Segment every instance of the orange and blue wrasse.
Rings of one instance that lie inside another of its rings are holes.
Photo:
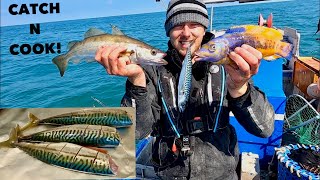
[[[208,61],[213,62],[217,64],[229,64],[231,61],[228,55],[237,47],[239,47],[244,44],[250,45],[258,50],[262,53],[263,59],[270,61],[274,60],[281,57],[288,59],[291,59],[293,46],[289,43],[285,42],[282,42],[283,36],[280,31],[275,29],[261,26],[253,25],[246,25],[244,26],[239,26],[233,27],[227,30],[224,35],[212,39],[207,43],[202,46],[195,54],[199,57],[197,60],[204,61]]]
[[[107,109],[103,110],[87,109],[82,109],[84,110],[67,113],[41,119],[40,119],[33,114],[29,112],[29,117],[30,121],[27,125],[21,128],[21,131],[25,131],[24,130],[37,125],[41,124],[58,125],[56,126],[62,125],[85,124],[96,125],[109,126],[118,128],[131,126],[133,124],[130,116],[125,110],[119,109]]]
[[[118,167],[109,154],[105,151],[97,151],[97,150],[70,143],[63,142],[57,143],[44,142],[40,143],[18,142],[17,131],[15,127],[11,132],[9,140],[0,144],[2,147],[6,146],[10,146],[17,147],[31,156],[45,163],[68,169],[85,173],[93,174],[98,175],[107,175],[112,176],[117,174]]]
[[[81,145],[89,146],[108,147],[114,147],[119,145],[120,141],[120,136],[116,129],[117,128],[112,127],[97,125],[75,124],[77,125],[71,125],[58,127],[46,130],[25,136],[19,136],[19,141],[30,142],[39,142],[43,141],[48,142],[66,142],[73,143]]]

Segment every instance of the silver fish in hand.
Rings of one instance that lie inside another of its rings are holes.
[[[81,60],[85,60],[88,62],[95,62],[95,54],[98,48],[104,46],[108,46],[113,45],[126,47],[127,49],[125,53],[121,54],[121,56],[129,56],[131,63],[139,64],[144,65],[165,65],[168,63],[162,58],[167,55],[160,50],[153,47],[143,42],[138,40],[122,34],[119,29],[112,26],[113,32],[116,34],[109,34],[105,33],[101,30],[92,28],[87,31],[85,35],[85,39],[81,41],[76,41],[70,42],[68,46],[69,50],[66,54],[59,55],[53,58],[52,62],[57,66],[60,72],[61,77],[63,76],[67,68],[69,61],[76,63],[80,62]]]

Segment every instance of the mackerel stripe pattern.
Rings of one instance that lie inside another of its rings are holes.
[[[129,116],[127,112],[123,110],[110,110],[108,111],[82,111],[64,114],[59,115],[40,120],[39,120],[38,124],[48,124],[61,125],[82,124],[100,125],[118,127],[127,127],[131,125],[132,125],[132,121]]]
[[[111,127],[96,125],[71,125],[67,126],[63,126],[43,131],[19,138],[20,141],[35,141],[58,142],[67,142],[84,145],[92,145],[102,147],[114,147],[119,145],[120,141],[120,137],[115,128]]]
[[[178,87],[178,104],[180,112],[182,112],[185,110],[187,102],[188,102],[190,93],[192,77],[192,65],[191,52],[191,48],[189,47],[187,51],[187,53],[183,61],[181,70],[179,78]]]
[[[104,153],[77,145],[69,143],[31,143],[21,142],[19,143],[15,143],[15,145],[28,154],[46,163],[62,167],[73,170],[87,173],[101,175],[116,175],[117,167],[111,159],[111,158],[108,154]]]
[[[187,102],[190,95],[191,84],[192,74],[192,67],[191,54],[191,50],[192,49],[188,50],[187,56],[185,60],[187,61],[187,65],[186,69],[185,80],[184,86],[187,100]]]

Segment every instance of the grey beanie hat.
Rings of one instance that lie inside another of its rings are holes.
[[[208,14],[206,7],[202,0],[171,0],[169,3],[166,15],[166,19],[165,24],[166,35],[169,36],[169,33],[172,28],[182,23],[189,22],[195,22],[199,23],[205,27],[206,28],[208,28],[209,23]]]

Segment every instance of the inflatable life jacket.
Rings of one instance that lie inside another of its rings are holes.
[[[215,131],[220,128],[223,128],[229,124],[229,119],[227,110],[223,108],[226,104],[225,97],[227,93],[225,79],[226,74],[223,66],[214,64],[207,62],[196,62],[192,68],[192,82],[190,96],[185,111],[181,114],[177,105],[177,87],[180,70],[177,68],[173,68],[169,66],[158,66],[157,73],[159,97],[161,99],[162,107],[160,119],[154,126],[153,136],[170,137],[179,137],[179,135],[194,135],[206,131]],[[175,51],[170,54],[173,59]]]

